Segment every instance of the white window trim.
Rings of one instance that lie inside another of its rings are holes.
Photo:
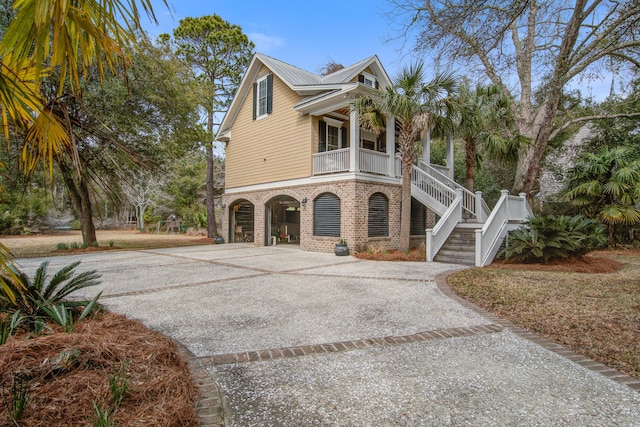
[[[256,97],[256,113],[255,111],[256,120],[258,120],[268,116],[268,110],[267,106],[268,102],[268,89],[267,76],[269,75],[265,75],[256,80],[256,88],[257,92]],[[265,85],[265,92],[266,90],[265,99],[266,101],[265,106],[264,113],[260,115],[260,85],[263,81]]]
[[[379,147],[378,146],[378,140],[377,135],[373,132],[369,130],[364,128],[360,128],[359,137],[360,135],[360,143],[359,147],[363,148],[363,142],[365,139],[374,142],[374,150],[372,151],[377,151]]]
[[[363,84],[366,86],[370,87],[375,88],[376,84],[376,77],[372,74],[369,73],[365,71],[363,71],[362,74],[364,77],[365,81]],[[370,85],[366,84],[366,81],[369,80],[373,83]]]
[[[323,117],[325,123],[326,129],[326,139],[327,151],[330,151],[328,147],[329,147],[328,141],[329,137],[329,126],[331,126],[338,129],[338,149],[344,148],[345,142],[342,141],[342,132],[341,128],[342,128],[344,122],[335,119],[330,117]]]

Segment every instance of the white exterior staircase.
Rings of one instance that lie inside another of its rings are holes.
[[[433,228],[426,231],[426,249],[428,262],[438,261],[470,265],[481,267],[491,263],[508,231],[517,228],[532,214],[524,193],[517,196],[509,196],[508,191],[503,190],[500,198],[493,210],[490,210],[482,198],[482,192],[472,193],[433,167],[419,160],[418,166],[412,166],[412,196],[441,217]]]

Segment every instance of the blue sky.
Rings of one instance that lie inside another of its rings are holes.
[[[389,17],[391,5],[387,0],[370,0],[364,3],[351,0],[325,0],[317,2],[286,0],[259,1],[255,0],[168,0],[170,10],[159,0],[151,0],[160,25],[155,25],[143,18],[144,27],[151,36],[172,32],[182,18],[216,14],[231,23],[241,26],[244,32],[256,46],[255,51],[266,54],[311,72],[318,73],[321,67],[331,60],[347,66],[376,53],[390,77],[397,75],[402,66],[416,60],[410,50],[415,40],[409,39],[403,49],[402,40],[391,40],[399,35]],[[598,100],[602,100],[609,93],[610,77],[589,82],[575,82],[569,86],[582,90],[584,96],[592,95]],[[429,70],[429,58],[423,58],[427,66],[426,79],[433,77],[436,70]]]
[[[388,74],[393,77],[404,63],[410,63],[414,58],[398,51],[401,46],[400,42],[386,42],[393,34],[386,13],[390,5],[384,0],[371,0],[367,2],[358,2],[351,0],[326,0],[318,2],[277,0],[268,2],[249,0],[169,0],[171,13],[160,0],[152,0],[159,26],[147,22],[144,26],[150,35],[156,36],[162,33],[171,33],[182,18],[216,14],[233,24],[239,25],[256,46],[255,50],[315,73],[331,59],[346,66],[375,54],[379,57]]]

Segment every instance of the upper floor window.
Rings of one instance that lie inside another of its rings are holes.
[[[258,79],[254,84],[253,102],[254,106],[253,111],[253,119],[259,119],[266,116],[272,112],[273,90],[273,75],[270,74]]]
[[[329,117],[324,117],[324,120],[319,120],[319,141],[318,152],[322,152],[340,149],[341,148],[346,148],[348,145],[346,128],[343,127],[343,122]]]
[[[359,82],[367,86],[378,89],[379,86],[375,76],[372,74],[365,72],[364,72],[358,76],[359,78]]]

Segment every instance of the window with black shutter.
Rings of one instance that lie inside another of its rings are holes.
[[[273,100],[273,75],[270,74],[260,78],[254,83],[253,92],[253,118],[256,119],[266,116],[272,112]]]
[[[388,199],[383,193],[375,193],[369,198],[368,215],[368,237],[385,237],[389,235],[388,216]]]
[[[341,214],[340,205],[340,200],[334,193],[323,193],[314,200],[314,236],[325,236],[340,237],[340,218]]]

